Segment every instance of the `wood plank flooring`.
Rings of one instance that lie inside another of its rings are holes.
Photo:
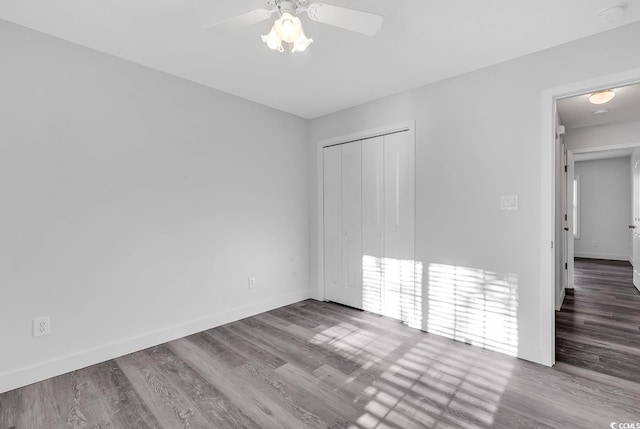
[[[334,304],[308,300],[25,387],[0,395],[0,429],[15,428],[403,428],[608,428],[611,422],[639,422],[640,383],[611,381],[605,376],[572,366],[559,371],[415,330],[394,320]]]
[[[632,285],[632,267],[628,262],[575,258],[575,289],[568,291],[560,312],[556,312],[556,357],[558,361],[628,380],[640,382],[640,292]]]

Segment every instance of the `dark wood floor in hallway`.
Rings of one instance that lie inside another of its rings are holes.
[[[640,383],[640,293],[632,284],[632,267],[628,262],[575,258],[575,289],[569,290],[560,311],[556,313],[556,357],[557,361]]]
[[[612,421],[622,422],[640,421],[638,410],[639,384],[630,382],[610,384],[553,368],[549,368],[412,329],[394,320],[330,303],[308,300],[9,392],[0,395],[0,428],[321,428],[471,428],[608,428]]]

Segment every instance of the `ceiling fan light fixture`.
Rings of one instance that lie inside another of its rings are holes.
[[[288,12],[284,12],[279,19],[274,22],[274,27],[279,38],[283,41],[289,43],[294,43],[303,32],[302,28],[302,24],[299,18],[295,16]]]
[[[271,30],[267,35],[262,35],[261,38],[263,42],[267,44],[270,49],[280,51],[278,52],[283,52],[284,50],[282,46],[282,41],[278,36],[274,25]]]
[[[306,37],[302,25],[301,20],[296,16],[288,12],[283,12],[278,20],[276,20],[269,34],[261,36],[263,42],[271,49],[283,52],[283,42],[289,44],[292,53],[305,51],[314,40]]]
[[[299,15],[304,12],[312,21],[329,25],[368,36],[373,36],[381,29],[383,18],[378,15],[353,9],[317,2],[309,3],[313,0],[267,0],[267,9],[257,9],[217,23],[213,25],[206,27],[206,31],[213,36],[222,37],[235,31],[261,22],[270,19],[275,12],[279,15],[268,34],[262,35],[261,39],[269,48],[280,52],[284,51],[283,43],[287,44],[292,53],[305,51],[314,40],[306,37]]]
[[[296,41],[293,44],[292,49],[291,47],[291,52],[295,53],[296,52],[302,52],[306,50],[313,42],[313,39],[309,38],[308,38],[304,35],[303,31]]]
[[[615,91],[608,89],[606,90],[599,91],[592,93],[589,97],[589,102],[597,105],[604,104],[610,101],[615,97]]]

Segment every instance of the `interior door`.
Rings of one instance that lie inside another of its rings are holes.
[[[562,197],[563,231],[562,235],[563,241],[562,246],[564,266],[563,267],[562,288],[567,288],[569,284],[569,276],[568,265],[569,259],[573,259],[573,255],[569,253],[569,247],[568,249],[569,240],[573,240],[573,233],[568,221],[569,220],[568,213],[570,207],[568,197],[569,192],[568,187],[570,182],[573,183],[573,177],[569,177],[568,172],[568,160],[564,143],[560,137],[561,142],[560,146],[562,155],[563,163],[562,165],[567,166],[567,168],[563,169],[562,181]]]
[[[408,322],[410,326],[421,327],[421,285],[416,285],[416,264],[414,260],[415,188],[414,134],[407,131],[326,148],[323,152],[324,244],[324,269],[325,299],[390,316]]]
[[[342,293],[342,214],[342,150],[340,146],[332,146],[323,149],[323,169],[324,241],[324,277],[325,299],[333,301],[340,301]]]
[[[419,292],[415,280],[416,272],[414,239],[415,241],[415,175],[414,142],[409,131],[384,136],[384,245],[383,290],[383,315],[406,321],[412,326],[418,324],[421,317],[421,301],[418,297]]]
[[[362,308],[362,260],[361,167],[361,141],[328,147],[323,150],[324,251],[324,273],[325,299],[358,308]]]
[[[635,150],[632,157],[633,167],[632,196],[632,209],[633,221],[629,226],[632,231],[632,253],[633,275],[633,284],[640,292],[640,154],[638,150]]]
[[[363,293],[363,309],[379,314],[382,312],[382,306],[384,247],[383,237],[384,231],[384,140],[381,136],[362,141],[362,245]]]
[[[341,145],[342,151],[342,229],[343,235],[342,288],[340,298],[337,302],[357,308],[362,309],[362,204],[361,198],[362,186],[362,156],[361,151],[362,143],[359,141]]]

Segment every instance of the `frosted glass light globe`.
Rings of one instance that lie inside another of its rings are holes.
[[[283,51],[282,42],[275,31],[275,27],[272,27],[271,31],[266,35],[261,36],[263,42],[266,43],[269,48],[281,52]]]
[[[612,100],[615,96],[615,91],[609,90],[598,91],[594,93],[589,96],[589,101],[593,104],[599,105],[600,104],[604,104]]]
[[[281,40],[288,43],[294,43],[297,38],[299,37],[302,32],[302,26],[301,22],[299,18],[294,16],[287,12],[286,12],[274,23],[275,30]]]

